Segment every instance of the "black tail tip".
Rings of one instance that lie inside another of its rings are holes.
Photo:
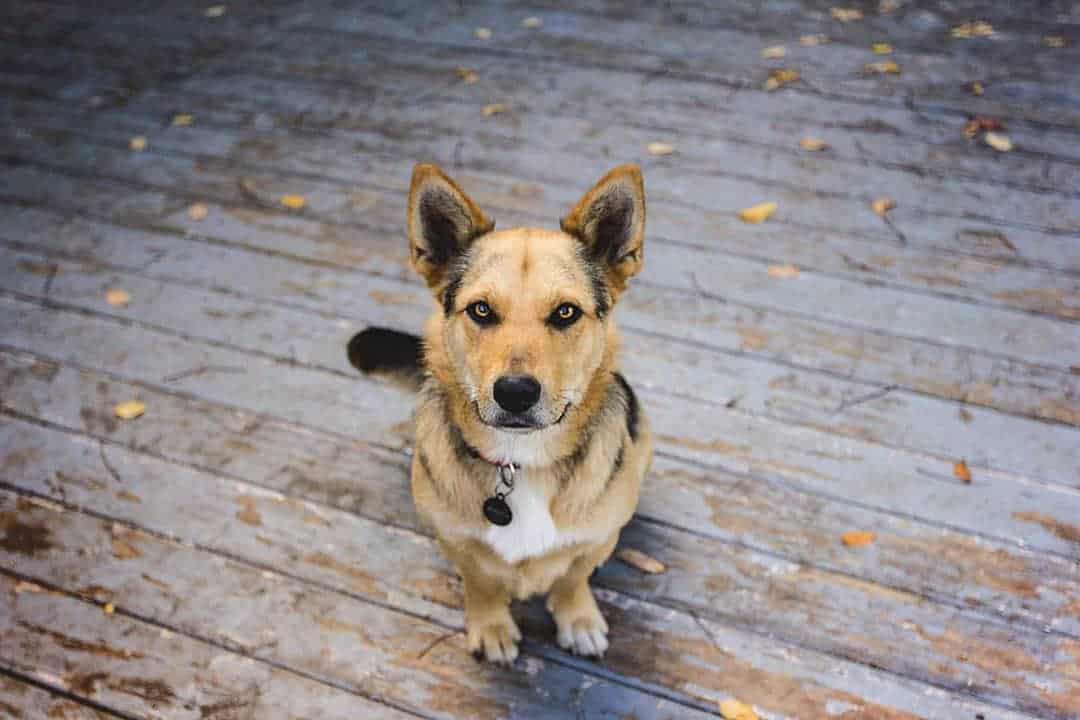
[[[419,371],[423,364],[423,354],[422,341],[418,336],[381,327],[368,327],[350,339],[347,345],[347,354],[350,364],[365,374],[383,371],[401,371],[412,372]]]

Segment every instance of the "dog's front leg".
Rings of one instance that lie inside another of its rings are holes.
[[[560,646],[582,656],[602,656],[608,647],[607,633],[608,626],[587,583],[592,572],[610,556],[619,537],[617,531],[608,541],[577,558],[571,565],[566,574],[554,583],[548,595],[546,606],[553,616],[557,627],[557,638]]]
[[[456,563],[464,582],[465,600],[465,616],[468,648],[478,658],[482,657],[492,662],[508,664],[513,662],[518,654],[518,642],[521,638],[521,634],[510,613],[510,593],[504,584],[482,572],[470,560]]]

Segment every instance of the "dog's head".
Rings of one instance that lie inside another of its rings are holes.
[[[461,388],[481,424],[503,431],[524,433],[558,424],[575,404],[580,403],[598,370],[614,351],[615,335],[608,315],[627,281],[642,269],[645,204],[642,176],[636,165],[622,165],[604,176],[561,221],[561,231],[523,228],[495,232],[494,224],[464,192],[434,165],[418,165],[413,172],[408,208],[408,231],[412,265],[427,282],[441,308],[429,325],[427,336],[430,369],[445,383]]]

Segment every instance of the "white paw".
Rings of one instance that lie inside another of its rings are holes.
[[[564,622],[556,618],[558,633],[558,642],[561,647],[581,656],[600,657],[605,653],[609,645],[607,637],[608,625],[598,610],[595,615]]]
[[[501,664],[511,664],[518,657],[518,642],[521,638],[521,634],[515,623],[508,615],[506,619],[489,622],[485,624],[472,624],[467,629],[467,643],[469,649],[477,659],[484,658],[490,662]]]

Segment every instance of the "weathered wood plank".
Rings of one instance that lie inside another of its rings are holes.
[[[297,717],[356,718],[358,713],[375,718],[403,718],[413,716],[330,686],[313,681],[208,644],[115,614],[106,616],[100,607],[50,592],[16,591],[19,580],[0,572],[0,591],[11,601],[0,604],[0,634],[5,650],[0,652],[0,666],[133,716],[151,718],[209,718],[239,711],[251,712],[250,717]]]
[[[138,518],[143,526],[203,545],[207,536],[212,547],[223,547],[234,557],[247,557],[261,565],[288,567],[289,575],[318,578],[321,582],[366,595],[372,583],[393,587],[400,592],[394,603],[408,606],[411,594],[424,594],[455,607],[461,602],[447,568],[428,539],[409,539],[401,533],[324,507],[317,508],[232,482],[222,482],[193,471],[186,471],[112,447],[102,451],[107,459],[95,464],[87,462],[97,443],[14,422],[5,427],[11,446],[29,451],[22,454],[31,456],[14,476],[29,478],[19,484],[114,519]],[[660,654],[675,652],[678,659],[686,650],[684,631],[700,637],[702,631],[690,616],[677,617],[667,610],[662,626],[656,623],[657,612],[622,613],[617,602],[613,614],[614,628],[627,628],[630,639],[649,634],[651,647]],[[1005,642],[1024,649],[1022,653],[1049,653],[1047,660],[1068,649],[1070,640],[1056,650],[1050,650],[1039,632],[1029,634],[1037,647],[1032,647],[1004,626],[996,631],[983,624],[979,636],[983,643]],[[622,645],[609,656],[605,666],[632,677],[656,678],[655,668],[646,662],[647,672],[642,672],[642,655]],[[690,695],[711,700],[724,673],[715,668],[708,675],[715,679]],[[752,656],[771,655],[770,641],[728,629],[724,633],[765,646]],[[1038,699],[1041,713],[1048,704],[1052,714],[1059,714],[1054,703],[1068,711],[1069,695],[1054,695],[1048,700]],[[1027,696],[1022,672],[1008,674],[1009,692]],[[233,522],[227,530],[222,527],[221,507],[235,506],[242,522]],[[335,558],[350,558],[349,563],[314,561],[311,548]],[[951,631],[965,636],[963,619],[955,615],[946,622]],[[551,631],[547,624],[537,627],[534,614],[525,614],[530,632]],[[834,681],[813,676],[813,683],[803,691],[805,703],[816,686]],[[166,562],[153,562],[153,554],[146,568],[156,568],[152,576],[160,581]],[[927,628],[927,643],[935,653],[944,644],[931,642],[941,631]],[[117,496],[119,487],[142,498],[138,505]],[[674,673],[663,677],[685,691],[685,679]],[[141,550],[143,537],[122,536],[122,540]],[[1068,665],[1054,673],[1069,687]],[[79,565],[77,555],[68,562],[46,563],[49,567]],[[814,653],[796,648],[788,649],[797,656],[807,656],[812,664]],[[96,547],[111,542],[107,529],[101,531]],[[1002,702],[1023,707],[1028,700],[1003,697]],[[902,696],[904,689],[915,687],[902,680],[894,680]],[[365,547],[393,548],[379,553],[363,553]],[[434,638],[426,637],[415,645],[420,651]],[[728,686],[727,693],[742,694],[748,689]],[[260,633],[249,630],[240,637],[259,638]],[[403,633],[391,633],[386,642],[391,643]],[[887,596],[876,600],[889,605]],[[301,521],[314,514],[316,521]],[[1006,682],[1006,676],[1001,674],[997,682]],[[365,624],[349,621],[350,627]],[[312,603],[318,610],[320,603],[313,599]],[[269,614],[261,608],[257,616]],[[963,679],[954,685],[964,688]]]
[[[107,711],[77,702],[66,696],[52,693],[36,685],[14,676],[3,674],[0,678],[0,713],[11,720],[18,720],[40,718],[63,718],[67,720],[100,720],[123,717]]]

